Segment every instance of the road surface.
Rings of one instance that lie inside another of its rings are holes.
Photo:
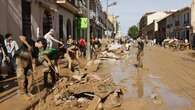
[[[116,61],[112,60],[108,61],[104,61],[104,63],[100,72],[104,72],[111,73],[114,81],[117,84],[126,87],[126,92],[123,98],[123,103],[119,110],[130,110],[128,109],[137,110],[194,110],[195,98],[195,60],[192,56],[194,51],[187,51],[181,52],[177,51],[173,51],[169,49],[165,49],[160,47],[153,47],[151,48],[146,48],[144,55],[144,68],[140,69],[136,68],[136,50],[134,47],[127,56],[124,56],[122,60]]]
[[[122,107],[116,108],[116,110],[130,110],[128,109],[137,110],[194,110],[195,108],[195,59],[194,57],[195,55],[193,51],[173,51],[169,49],[165,49],[160,47],[153,47],[151,48],[145,48],[144,57],[144,68],[140,69],[136,68],[136,49],[132,48],[127,55],[122,56],[122,60],[116,60],[112,59],[104,60],[97,73],[101,76],[100,74],[107,75],[107,76],[111,75],[114,82],[118,85],[120,85],[125,88],[124,90],[125,94],[123,97]],[[18,96],[16,95],[17,87],[16,85],[13,85],[13,88],[8,89],[13,96],[7,100],[3,100],[0,104],[0,109],[5,109],[5,105],[6,106],[11,104],[14,105],[16,100]],[[3,91],[1,94],[2,96],[9,92]],[[15,81],[14,78],[9,81]],[[3,99],[7,99],[2,97],[1,97]],[[111,110],[115,110],[114,108]]]

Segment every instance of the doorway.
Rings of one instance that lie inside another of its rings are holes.
[[[59,15],[59,36],[60,40],[63,40],[64,33],[63,30],[63,15]]]
[[[71,29],[72,25],[71,27],[71,22],[69,18],[67,21],[66,27],[67,31],[67,38],[68,38],[70,34],[71,36]]]
[[[43,35],[44,35],[49,32],[50,29],[52,29],[52,17],[51,13],[47,10],[45,10],[43,16]]]
[[[189,42],[190,31],[188,29],[186,32],[186,37]]]

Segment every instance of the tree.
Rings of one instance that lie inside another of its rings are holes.
[[[134,25],[130,27],[128,31],[128,34],[131,38],[136,39],[138,38],[139,30],[137,26],[135,25]]]

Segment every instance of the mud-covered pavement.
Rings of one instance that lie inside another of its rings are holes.
[[[52,90],[45,99],[40,99],[40,102],[32,109],[39,110],[65,110],[67,109],[74,110],[129,110],[194,110],[195,108],[195,67],[195,58],[193,58],[193,51],[173,51],[169,49],[165,49],[160,47],[152,47],[150,48],[146,47],[144,53],[144,68],[137,68],[136,54],[137,50],[136,48],[131,48],[131,50],[127,52],[122,53],[116,54],[111,58],[108,57],[104,58],[99,58],[98,61],[95,61],[99,66],[92,64],[88,64],[88,71],[81,69],[82,77],[78,74],[70,73],[73,75],[66,77],[62,78],[56,86]],[[94,68],[98,68],[97,72]],[[118,92],[122,92],[119,97],[119,93]],[[67,78],[71,76],[71,79]],[[115,94],[116,90],[118,94]]]
[[[168,105],[168,110],[184,110],[188,109],[193,110],[194,108],[195,100],[194,95],[195,97],[195,73],[194,75],[195,69],[195,65],[194,58],[190,55],[194,52],[192,51],[188,51],[184,52],[178,51],[173,51],[169,49],[165,49],[157,47],[156,48],[146,49],[145,53],[144,64],[145,64],[144,73],[148,76],[156,76],[150,80],[150,81],[154,82],[156,80],[157,85],[159,81],[161,83],[158,85],[163,85],[162,87],[160,86],[160,92],[165,99],[163,100],[166,105]]]
[[[170,50],[167,50],[157,47],[153,48],[145,48],[144,64],[144,68],[140,69],[136,68],[136,49],[132,49],[128,55],[124,56],[122,60],[116,61],[111,60],[109,61],[104,61],[104,66],[101,67],[105,68],[100,71],[103,72],[107,72],[112,74],[113,81],[117,84],[122,86],[126,88],[125,96],[124,94],[123,98],[123,102],[119,110],[127,110],[131,109],[136,110],[193,110],[194,100],[193,96],[195,95],[193,79],[195,75],[191,67],[194,63],[187,61],[183,58],[194,59],[181,52],[174,52]]]

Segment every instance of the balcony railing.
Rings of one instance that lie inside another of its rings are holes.
[[[71,0],[56,0],[56,3],[60,5],[65,8],[71,12],[73,12],[75,14],[79,14],[79,10],[78,7],[75,6],[75,4],[72,4],[76,2],[71,2]]]
[[[78,15],[83,16],[87,16],[87,13],[86,4],[85,0],[56,0],[56,3],[60,5],[71,12]]]

